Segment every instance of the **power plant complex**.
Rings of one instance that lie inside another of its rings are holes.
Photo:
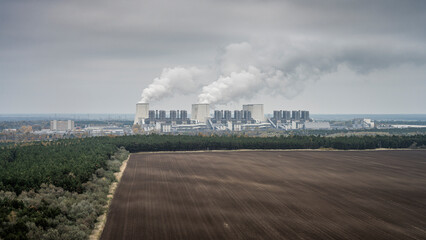
[[[192,110],[190,116],[186,110],[172,110],[168,111],[162,110],[149,110],[149,103],[137,103],[134,124],[137,128],[138,126],[142,132],[161,132],[166,133],[196,131],[243,131],[247,130],[276,129],[286,130],[299,129],[330,129],[330,124],[322,122],[314,122],[309,116],[309,111],[303,110],[295,110],[291,111],[285,110],[275,110],[270,117],[266,117],[264,111],[263,104],[249,104],[243,105],[241,110],[217,110],[211,111],[209,104],[192,104]]]

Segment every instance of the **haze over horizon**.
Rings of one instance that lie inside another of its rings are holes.
[[[275,109],[305,109],[317,114],[426,114],[426,29],[423,25],[426,20],[426,1],[353,1],[324,0],[248,1],[128,1],[124,4],[116,1],[44,1],[0,1],[0,114],[35,113],[134,113],[136,101],[147,101],[153,109],[190,109],[192,103],[202,102],[214,104],[221,109],[239,109],[244,103],[264,103],[266,114]]]

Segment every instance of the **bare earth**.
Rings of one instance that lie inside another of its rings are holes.
[[[126,169],[113,199],[101,239],[284,239],[426,239],[426,151],[331,151],[235,152],[231,152],[133,154],[128,162]]]

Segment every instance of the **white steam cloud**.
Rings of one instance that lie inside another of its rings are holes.
[[[247,71],[243,70],[238,72],[232,72],[227,76],[220,76],[218,80],[202,88],[202,93],[198,97],[198,102],[201,103],[220,104],[224,104],[235,101],[235,100],[248,95],[248,93],[252,94],[254,89],[259,89],[262,83],[261,72],[256,68],[252,66],[249,66]]]
[[[314,64],[303,58],[303,52],[288,52],[287,58],[283,49],[274,47],[270,49],[259,47],[254,48],[251,44],[244,42],[229,45],[220,59],[220,75],[217,80],[202,88],[202,92],[198,96],[198,103],[225,104],[253,96],[265,90],[273,94],[278,94],[287,98],[293,98],[301,92],[308,81],[318,79],[321,74],[332,70],[333,66],[328,66],[323,69],[319,69],[318,65],[324,65],[323,59],[317,59]],[[292,51],[297,51],[294,47]]]
[[[203,87],[201,92],[198,96],[198,103],[225,104],[231,102],[237,102],[243,99],[249,99],[253,96],[260,93],[274,94],[289,99],[293,98],[301,93],[307,85],[319,79],[324,75],[338,70],[340,66],[345,66],[360,74],[367,74],[372,71],[386,68],[407,63],[416,63],[421,59],[426,62],[424,51],[409,47],[401,48],[399,42],[372,42],[348,45],[336,42],[332,44],[325,42],[308,41],[303,39],[296,39],[296,41],[284,41],[274,44],[254,45],[246,42],[228,45],[219,60],[219,70],[220,74],[217,80]]]
[[[252,44],[245,42],[228,45],[218,59],[217,65],[211,69],[203,68],[184,68],[180,67],[164,69],[161,75],[152,82],[142,93],[142,102],[148,102],[154,100],[159,100],[173,93],[195,93],[201,91],[198,96],[198,103],[225,104],[232,102],[238,102],[243,99],[249,99],[255,95],[261,93],[273,94],[290,99],[301,93],[307,85],[319,79],[324,75],[336,71],[343,65],[360,74],[367,74],[373,70],[386,68],[407,63],[426,62],[426,53],[410,47],[401,48],[398,42],[373,42],[347,45],[343,43],[311,42],[301,39],[294,41],[284,41],[274,44]],[[211,72],[216,72],[213,82],[203,86],[202,82],[208,82]]]
[[[202,78],[204,74],[204,70],[194,67],[188,68],[178,67],[173,68],[164,68],[160,76],[160,77],[154,79],[152,83],[148,87],[143,90],[142,94],[141,103],[146,103],[155,100],[159,100],[167,96],[171,96],[177,93],[185,94],[187,93],[191,93],[198,90],[201,83]]]

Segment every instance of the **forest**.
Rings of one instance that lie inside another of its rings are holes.
[[[0,239],[86,239],[93,228],[98,216],[104,212],[109,186],[115,180],[114,173],[118,171],[121,164],[127,157],[129,152],[216,150],[251,149],[317,149],[321,148],[340,149],[410,148],[417,148],[426,146],[426,135],[396,136],[364,136],[336,137],[312,136],[296,136],[259,138],[236,135],[230,136],[143,135],[117,137],[100,137],[77,139],[68,139],[46,142],[37,142],[0,146]]]
[[[108,199],[109,187],[116,179],[114,173],[118,171],[123,161],[127,159],[128,153],[124,148],[117,149],[112,146],[99,144],[98,148],[92,149],[95,145],[74,142],[58,143],[53,144],[10,147],[8,150],[2,149],[1,167],[0,214],[0,239],[88,239],[96,223],[99,216],[105,212]]]
[[[93,173],[98,169],[106,167],[106,162],[120,146],[131,152],[214,150],[253,149],[316,149],[321,148],[344,149],[406,148],[426,145],[426,135],[402,136],[365,136],[337,137],[309,136],[268,137],[264,138],[237,136],[218,136],[154,135],[140,135],[117,137],[99,137],[79,139],[67,139],[49,142],[35,142],[30,144],[12,145],[5,146],[0,149],[0,190],[15,192],[17,195],[21,192],[39,188],[42,183],[51,184],[69,191],[80,193],[83,191],[82,184],[88,181]]]

